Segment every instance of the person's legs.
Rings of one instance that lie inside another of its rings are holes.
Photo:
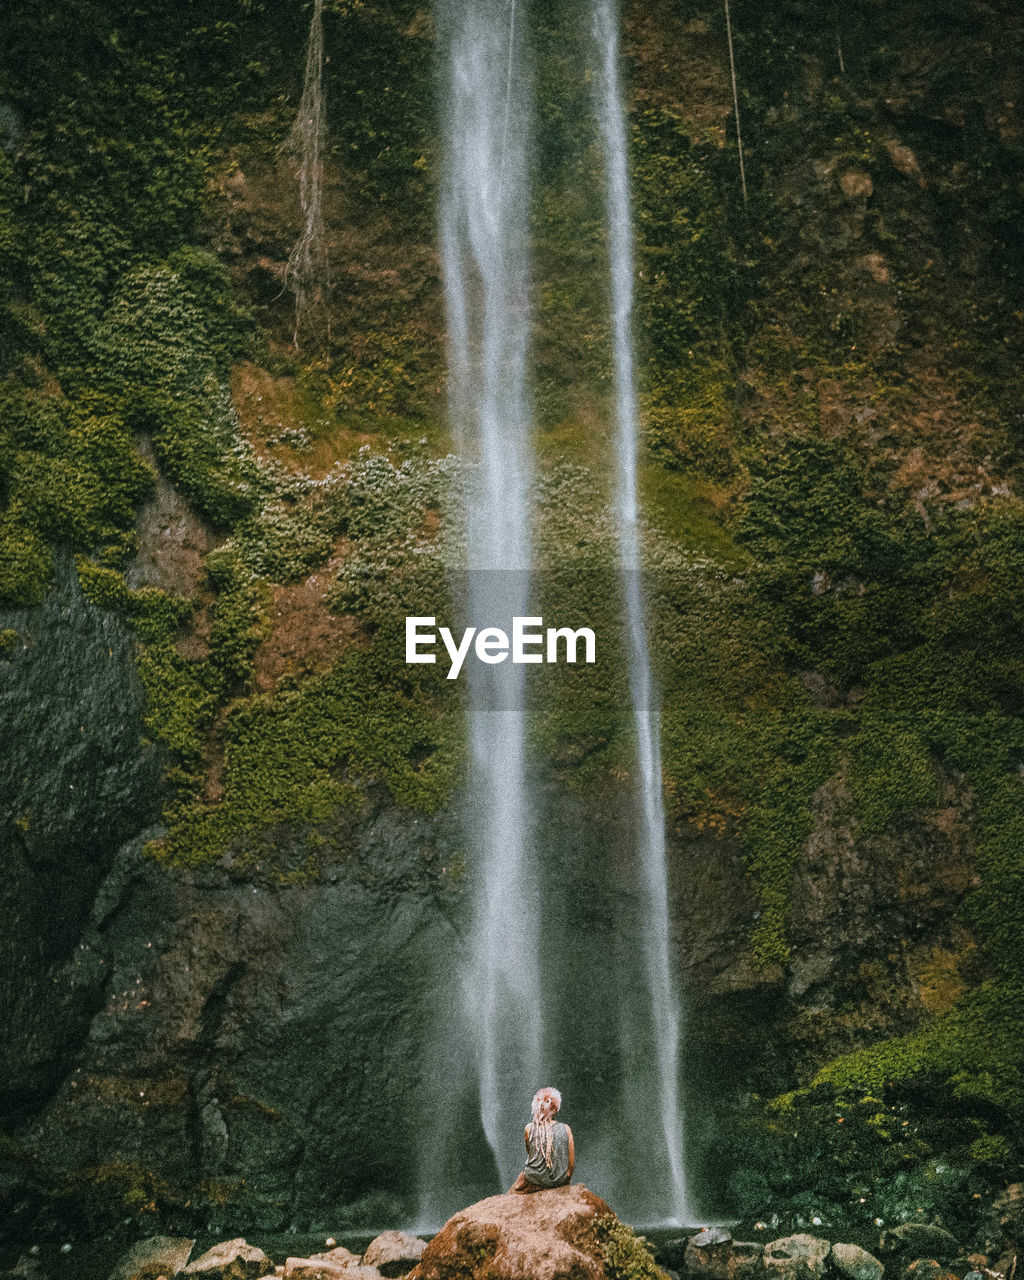
[[[527,1194],[537,1192],[545,1188],[529,1182],[522,1171],[516,1181],[509,1189],[508,1194]]]

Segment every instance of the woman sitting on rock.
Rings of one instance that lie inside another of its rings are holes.
[[[574,1172],[574,1139],[569,1125],[553,1120],[561,1105],[561,1094],[556,1088],[546,1087],[538,1090],[532,1101],[531,1108],[533,1120],[524,1130],[527,1160],[510,1193],[530,1193],[569,1184]]]

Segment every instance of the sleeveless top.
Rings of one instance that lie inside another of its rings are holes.
[[[563,1185],[569,1182],[569,1150],[568,1127],[560,1122],[554,1120],[551,1124],[552,1148],[552,1168],[547,1166],[542,1142],[537,1134],[538,1126],[531,1123],[528,1127],[528,1156],[523,1171],[525,1178],[534,1185],[549,1188]]]

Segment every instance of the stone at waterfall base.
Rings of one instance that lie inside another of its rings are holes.
[[[160,1276],[174,1276],[186,1266],[195,1242],[192,1238],[153,1236],[134,1244],[119,1260],[108,1280],[152,1280]]]
[[[408,1232],[389,1230],[376,1237],[367,1248],[362,1260],[364,1265],[375,1267],[386,1280],[393,1280],[408,1273],[421,1259],[426,1247],[426,1241]]]
[[[843,1280],[882,1280],[884,1269],[883,1264],[869,1252],[852,1243],[837,1243],[832,1246],[830,1257],[833,1268]]]
[[[767,1244],[763,1256],[764,1268],[770,1280],[820,1280],[824,1276],[831,1246],[829,1241],[803,1233],[798,1233]]]
[[[455,1214],[428,1244],[419,1263],[409,1275],[409,1280],[533,1280],[606,1280],[606,1270],[595,1230],[597,1219],[615,1217],[607,1204],[585,1187],[570,1185],[525,1195],[504,1194],[487,1198]]]
[[[196,1260],[188,1265],[181,1274],[185,1276],[196,1276],[204,1280],[255,1280],[275,1270],[272,1260],[258,1247],[249,1245],[243,1237],[216,1245]]]
[[[716,1227],[702,1229],[685,1244],[684,1264],[683,1269],[686,1274],[700,1277],[704,1280],[747,1280],[761,1273],[764,1247],[761,1243],[734,1241],[729,1232]]]

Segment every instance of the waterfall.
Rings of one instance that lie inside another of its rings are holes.
[[[510,628],[512,616],[529,614],[531,543],[529,526],[531,465],[528,377],[528,89],[523,70],[515,0],[439,0],[439,32],[444,84],[444,167],[440,208],[440,239],[449,335],[450,411],[463,451],[475,461],[467,512],[468,582],[466,603],[470,625]],[[471,872],[473,880],[473,921],[463,977],[465,1032],[474,1049],[481,1124],[503,1180],[510,1182],[521,1164],[523,1114],[540,1080],[542,1038],[536,892],[526,780],[524,666],[506,663],[487,669],[473,662],[469,690]]]
[[[619,73],[618,17],[613,0],[597,0],[593,18],[593,34],[599,63],[596,84],[598,122],[605,156],[607,240],[609,254],[615,412],[616,477],[615,492],[623,596],[626,615],[631,700],[638,745],[640,830],[639,839],[648,921],[645,943],[645,967],[657,1077],[655,1102],[659,1110],[671,1191],[671,1213],[680,1223],[690,1220],[690,1214],[682,1151],[683,1132],[679,1088],[681,1030],[679,1007],[671,972],[665,824],[661,771],[659,714],[651,668],[642,580],[642,546],[638,502],[638,413],[632,332],[634,263],[626,127]]]

